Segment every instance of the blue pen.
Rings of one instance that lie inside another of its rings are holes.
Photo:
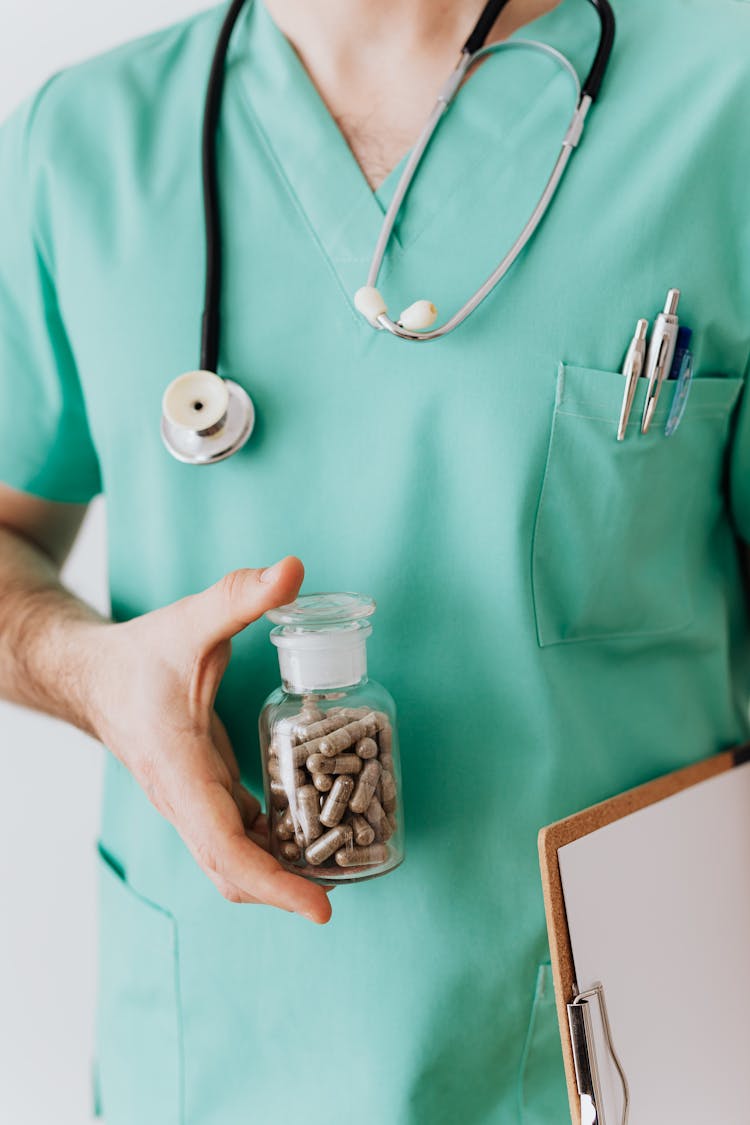
[[[693,358],[689,347],[692,335],[692,330],[682,325],[678,330],[674,357],[668,378],[677,382],[671,406],[665,427],[665,436],[672,436],[678,427],[683,417],[692,382],[693,364]]]

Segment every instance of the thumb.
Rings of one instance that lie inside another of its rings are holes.
[[[184,599],[191,638],[211,648],[231,638],[271,608],[293,601],[298,593],[304,577],[303,563],[295,556],[288,556],[267,569],[241,569],[230,572],[207,590]]]

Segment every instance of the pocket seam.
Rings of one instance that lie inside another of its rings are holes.
[[[552,971],[551,961],[547,959],[536,964],[534,980],[529,1008],[529,1016],[516,1078],[516,1099],[519,1124],[524,1125],[528,1119],[529,1111],[534,1112],[534,1107],[528,1104],[530,1093],[533,1098],[533,1091],[527,1091],[527,1080],[529,1076],[529,1065],[535,1043],[535,1034],[542,1011],[542,1006],[551,988],[551,1018],[554,1024],[556,1042],[560,1052],[559,1061],[563,1065],[563,1049],[559,1034],[559,1026]],[[567,1104],[567,1080],[559,1090],[562,1099],[564,1089],[566,1110],[564,1120],[568,1121]]]
[[[137,891],[128,880],[125,870],[100,840],[95,846],[99,863],[99,870],[118,887],[120,892],[131,900],[132,904],[151,913],[170,925],[171,935],[170,949],[172,961],[175,1017],[175,1043],[177,1058],[177,1103],[176,1108],[178,1125],[185,1125],[185,1060],[182,994],[180,977],[179,946],[179,934],[176,917],[171,911]],[[99,1069],[98,1051],[94,1059],[94,1065],[97,1073]],[[100,1117],[103,1103],[99,1090],[99,1103]]]

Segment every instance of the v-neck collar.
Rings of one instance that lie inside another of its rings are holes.
[[[337,124],[292,45],[276,25],[261,0],[251,0],[238,25],[230,63],[245,96],[245,103],[270,159],[320,249],[327,256],[348,298],[364,282],[386,208],[402,171],[407,153],[377,188],[373,191]],[[545,81],[523,82],[524,71],[520,67],[513,82],[505,82],[499,72],[500,59],[490,59],[467,82],[449,111],[448,119],[440,125],[435,145],[439,149],[442,132],[451,127],[451,149],[467,131],[476,97],[492,97],[493,85],[502,99],[496,112],[506,112],[511,105],[522,119],[552,89],[562,97],[566,76],[551,62]],[[472,161],[478,163],[488,155],[479,148],[468,153],[444,149],[433,157],[432,147],[426,158],[437,166],[428,170],[437,190],[420,190],[419,173],[406,203],[405,219],[396,225],[381,277],[393,270],[406,245],[439,216],[442,201],[471,180]],[[561,0],[561,4],[515,32],[509,40],[539,39],[564,49],[577,45],[581,34],[562,35],[571,28],[562,11],[569,5],[580,5],[580,0]],[[595,33],[588,22],[582,33],[584,42]]]

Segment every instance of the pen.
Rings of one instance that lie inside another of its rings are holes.
[[[662,384],[672,365],[679,324],[677,310],[680,297],[680,289],[669,289],[663,312],[659,313],[654,324],[646,362],[646,373],[649,381],[641,425],[641,433],[645,434],[649,429],[656,407]]]
[[[672,436],[681,422],[685,409],[692,382],[692,355],[690,348],[692,329],[681,325],[678,332],[677,343],[672,368],[668,379],[677,380],[672,403],[665,427],[665,433],[667,437]]]
[[[622,373],[626,380],[617,434],[617,441],[623,441],[631,411],[638,380],[642,373],[646,354],[646,339],[649,321],[645,319],[638,319],[634,335],[626,354]]]

